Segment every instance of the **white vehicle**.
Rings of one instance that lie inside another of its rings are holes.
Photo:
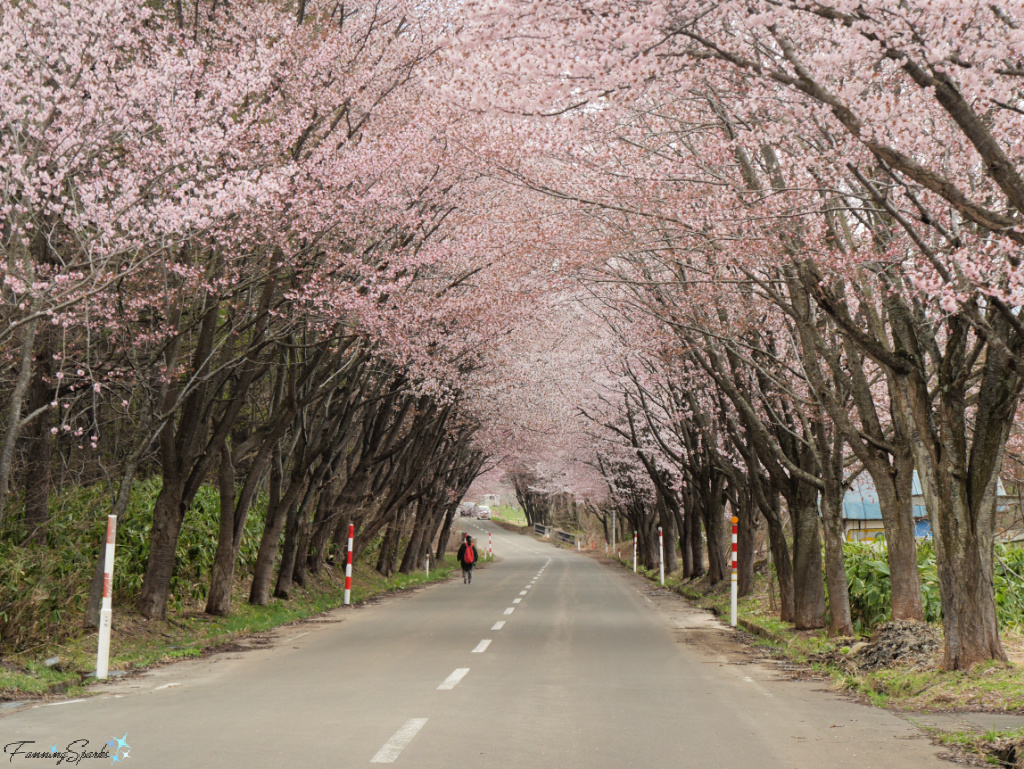
[[[476,518],[480,519],[491,520],[491,509],[487,506],[478,506],[476,513]]]

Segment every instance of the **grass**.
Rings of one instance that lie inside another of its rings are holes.
[[[971,731],[946,731],[925,727],[938,742],[958,753],[976,756],[985,763],[1000,766],[1018,766],[1017,757],[1024,746],[1024,729],[1000,730],[992,730],[982,733]]]
[[[242,637],[256,634],[328,611],[343,604],[344,582],[340,572],[328,571],[316,578],[308,578],[306,587],[296,589],[291,600],[272,599],[266,607],[251,606],[245,599],[249,593],[243,584],[236,587],[231,616],[213,617],[202,612],[200,604],[170,610],[167,621],[147,621],[134,611],[121,609],[115,605],[111,644],[110,671],[135,670],[180,659],[200,656],[210,650]],[[70,692],[79,692],[83,676],[94,669],[97,639],[95,631],[88,633],[67,628],[59,635],[70,640],[6,657],[0,664],[0,701],[36,697],[66,686]],[[356,563],[353,567],[352,603],[357,604],[381,595],[402,591],[427,583],[446,581],[459,566],[453,555],[449,555],[432,570],[428,579],[422,571],[384,577],[367,562]],[[42,661],[53,656],[61,658],[58,665],[49,668]]]
[[[31,695],[40,695],[54,690],[60,685],[77,686],[82,678],[76,673],[48,666],[37,660],[26,660],[21,665],[9,660],[5,660],[0,666],[0,700],[6,692],[19,692]]]
[[[919,670],[896,668],[880,669],[866,674],[856,685],[862,690],[871,692],[891,706],[911,710],[937,710],[960,709],[1018,712],[1024,712],[1024,674],[1020,666],[996,662],[978,664],[969,671],[944,671],[936,669]]]
[[[492,518],[496,518],[515,525],[522,526],[527,526],[525,514],[521,509],[506,505],[492,507],[491,512]]]

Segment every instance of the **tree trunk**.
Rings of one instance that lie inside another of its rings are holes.
[[[313,500],[314,491],[311,487],[306,490],[301,502],[295,505],[290,505],[285,525],[285,536],[274,596],[283,599],[288,599],[292,590],[295,565],[299,554],[300,541],[302,537],[302,521]]]
[[[742,597],[748,595],[753,591],[754,577],[754,546],[757,529],[757,525],[755,511],[745,490],[739,488],[737,495],[739,502],[737,507],[738,529],[737,560],[738,582],[738,595]]]
[[[318,504],[316,516],[311,534],[307,565],[312,573],[318,574],[331,555],[333,538],[342,517],[339,507],[340,497],[349,476],[343,471],[339,472],[337,465],[344,463],[335,462],[332,468],[332,479],[321,493],[321,500]]]
[[[679,568],[679,564],[675,549],[678,538],[676,527],[676,518],[674,514],[669,508],[668,502],[662,497],[659,507],[659,516],[662,521],[665,553],[665,574],[675,573]]]
[[[14,463],[16,443],[22,426],[22,407],[31,382],[33,370],[32,360],[35,343],[37,320],[33,319],[25,324],[22,330],[22,347],[17,378],[13,389],[7,400],[7,412],[5,416],[5,431],[0,451],[0,528],[3,524],[9,494],[11,474]]]
[[[824,532],[826,584],[828,590],[829,636],[850,636],[854,634],[849,598],[849,586],[846,573],[843,546],[843,506],[845,494],[843,452],[845,442],[839,430],[834,428],[828,430],[823,421],[817,421],[810,429],[817,445],[823,488],[820,493],[821,514]]]
[[[184,518],[182,499],[184,488],[184,479],[173,475],[165,475],[163,485],[154,506],[153,523],[150,535],[150,551],[139,601],[139,611],[148,619],[166,620],[171,580],[175,563],[177,544]]]
[[[288,512],[284,505],[277,504],[268,508],[268,513],[254,569],[249,601],[254,605],[264,606],[269,603],[271,582],[273,577],[273,567],[280,544],[281,534]]]
[[[424,540],[432,522],[433,515],[427,506],[420,504],[415,504],[414,527],[404,554],[398,569],[399,573],[408,574],[417,569],[421,563],[424,550]]]
[[[393,555],[399,536],[399,523],[397,515],[389,524],[380,549],[376,570],[384,576],[390,576],[393,570]]]
[[[791,513],[794,535],[793,568],[794,602],[795,613],[793,622],[797,629],[813,629],[825,626],[825,597],[822,570],[821,540],[819,531],[817,505],[817,490],[801,483]]]
[[[943,612],[945,647],[942,665],[947,670],[968,669],[977,663],[993,659],[1007,661],[1000,642],[993,590],[991,561],[987,565],[983,555],[992,552],[992,535],[973,530],[969,523],[970,517],[964,501],[963,489],[954,489],[956,481],[951,474],[939,480],[928,467],[921,477],[926,496],[931,498],[929,507],[936,510],[932,523]],[[993,494],[989,506],[994,508],[995,498]]]
[[[796,611],[793,566],[786,541],[785,532],[779,507],[778,497],[773,493],[767,501],[767,506],[762,508],[767,522],[769,545],[772,552],[772,558],[779,584],[780,602],[780,619],[789,622],[795,622]]]
[[[944,451],[937,460],[929,452],[921,451],[919,474],[931,518],[941,599],[945,646],[942,667],[947,670],[966,670],[978,662],[1008,659],[1000,643],[992,582],[993,578],[991,558],[994,538],[995,476],[991,482],[991,491],[979,505],[979,516],[971,515],[966,479],[954,475],[952,463]]]
[[[927,380],[914,373],[901,381],[915,430],[912,445],[926,503],[931,519],[941,597],[945,645],[942,667],[948,670],[968,669],[978,662],[1007,659],[1000,642],[992,581],[992,566],[997,488],[1003,452],[1019,399],[1019,385],[1009,372],[1006,352],[989,347],[975,407],[973,445],[967,451],[967,400],[964,380],[940,371],[937,408],[933,407]]]
[[[452,506],[446,512],[443,525],[438,540],[438,544],[435,553],[435,558],[439,560],[443,559],[446,553],[448,543],[450,539],[452,528],[456,513],[456,507]]]
[[[230,449],[226,443],[221,446],[221,461],[218,476],[220,507],[219,530],[217,547],[212,568],[210,587],[205,613],[216,616],[229,616],[231,609],[231,598],[237,549],[234,536],[235,522],[235,472]]]
[[[724,528],[724,515],[722,494],[717,482],[709,504],[704,507],[705,513],[704,522],[708,545],[708,574],[709,584],[713,585],[725,579],[728,573],[725,545]]]
[[[312,516],[308,509],[300,521],[300,528],[292,574],[292,581],[301,587],[305,587],[307,570],[309,545],[311,532]]]
[[[252,605],[268,605],[274,565],[281,542],[281,534],[292,506],[297,504],[306,488],[306,475],[300,468],[299,463],[293,466],[287,492],[283,492],[283,480],[284,476],[282,450],[278,446],[271,464],[268,483],[268,503],[264,528],[254,568],[249,600]],[[304,444],[301,440],[293,453],[302,456]]]
[[[842,496],[837,499],[828,499],[823,501],[823,514],[825,549],[825,565],[828,594],[829,620],[829,636],[852,636],[854,632],[849,597],[849,586],[846,574],[843,543]]]
[[[691,577],[698,578],[705,573],[703,548],[701,532],[701,522],[702,516],[699,510],[691,509],[687,511],[687,521],[689,525],[688,536],[692,566]]]
[[[676,529],[678,533],[678,539],[682,563],[683,579],[689,579],[693,577],[693,557],[690,549],[687,516],[683,512],[683,503],[674,512],[676,520]]]
[[[924,621],[924,614],[919,573],[913,512],[912,489],[914,463],[912,454],[908,451],[903,455],[894,455],[890,473],[886,467],[881,478],[872,473],[883,516],[892,593],[892,619]]]
[[[45,331],[42,337],[44,342],[36,356],[35,370],[28,396],[28,413],[40,412],[26,429],[27,456],[28,470],[25,476],[25,523],[28,530],[28,539],[43,545],[47,540],[46,526],[49,520],[49,497],[51,485],[51,472],[54,438],[50,431],[52,423],[52,411],[46,408],[53,398],[53,389],[45,380],[51,375],[53,355],[50,345],[46,343],[49,335]]]

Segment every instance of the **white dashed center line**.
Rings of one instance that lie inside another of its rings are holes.
[[[494,624],[491,629],[494,630],[500,630],[505,625],[505,621],[499,621]]]
[[[407,721],[384,745],[371,759],[371,763],[393,763],[427,722],[427,718],[418,718]]]
[[[509,615],[513,613],[514,609],[514,607],[508,607],[504,612],[505,615]]]
[[[492,639],[485,639],[480,641],[476,647],[471,651],[474,653],[483,653],[488,647],[491,643]]]
[[[517,604],[521,602],[522,600],[522,598],[516,598],[514,599],[513,600],[513,604]]]
[[[452,690],[465,676],[469,672],[469,668],[457,668],[452,674],[448,676],[442,684],[437,687],[438,690]]]

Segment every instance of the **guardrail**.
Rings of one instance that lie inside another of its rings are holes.
[[[571,533],[560,530],[556,530],[555,533],[560,541],[568,544],[575,545],[577,542],[577,537]]]
[[[567,544],[574,545],[578,544],[578,537],[566,531],[556,529],[553,527],[546,526],[535,522],[534,527],[535,534],[539,536],[548,537],[554,536],[559,541]]]

